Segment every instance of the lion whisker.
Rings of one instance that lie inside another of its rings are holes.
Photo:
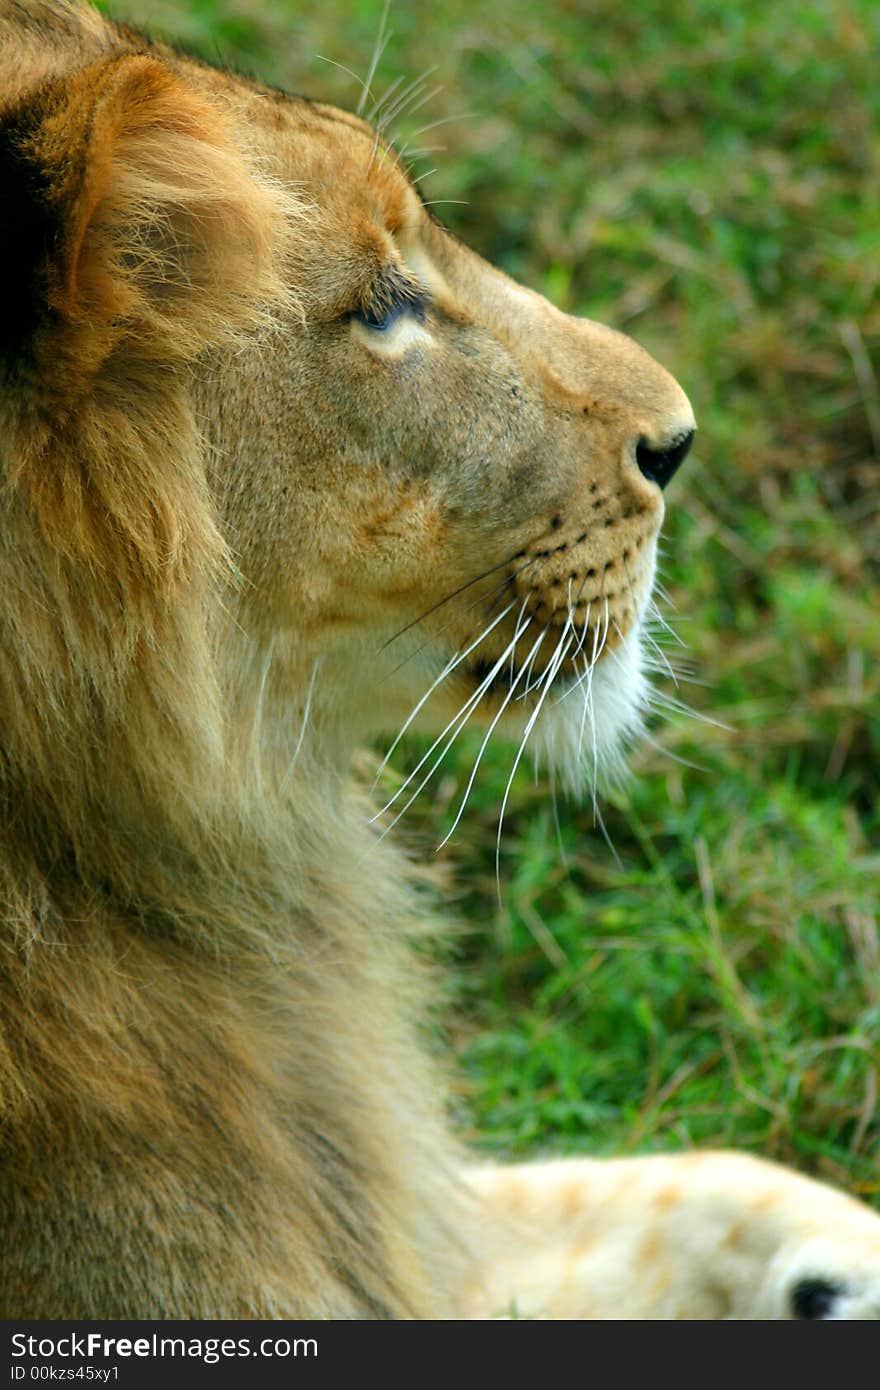
[[[275,634],[273,633],[268,642],[261,666],[260,678],[251,726],[250,753],[250,765],[254,769],[259,787],[262,789],[262,770],[263,764],[261,749],[264,705],[269,672],[274,657],[275,643]]]
[[[653,588],[653,592],[659,596],[668,607],[677,612],[677,606],[669,591],[658,575],[654,578]]]
[[[561,693],[556,704],[560,704],[573,693],[583,688],[583,684],[592,668],[585,657],[584,662],[584,670],[574,683]],[[570,660],[577,670],[576,662],[585,641],[587,635],[590,630],[588,623],[590,608],[588,611],[578,644],[570,654]]]
[[[366,119],[377,128],[381,132],[380,114],[386,104],[398,90],[405,78],[401,74],[387,87],[382,95],[369,111]]]
[[[602,641],[599,651],[599,656],[603,653],[607,644],[611,620],[608,596],[604,597],[605,615],[605,622]]]
[[[575,688],[583,691],[583,699],[575,762],[580,763],[584,735],[588,713],[592,702],[592,692],[591,688],[593,666],[585,656],[583,676]]]
[[[664,669],[677,687],[678,679],[674,668],[661,647],[647,626],[643,622],[641,630],[646,642],[653,648],[662,666],[654,669]],[[627,583],[628,592],[636,606],[635,588],[625,558],[622,562]],[[616,621],[614,625],[619,637],[623,640],[623,635]],[[655,611],[659,615],[659,610],[653,605]]]
[[[424,89],[430,76],[437,71],[437,64],[426,70],[399,93],[394,102],[383,111],[379,123],[383,130],[388,129],[393,121],[400,118],[409,111],[417,110],[442,91],[442,84],[434,87],[426,93]]]
[[[597,621],[594,631],[593,650],[588,667],[578,744],[578,761],[580,760],[586,719],[589,718],[591,735],[592,755],[591,799],[595,817],[598,813],[597,793],[598,783],[598,745],[592,689],[593,676],[601,649],[599,642],[600,625]]]
[[[380,130],[376,126],[370,157],[367,168],[367,180],[371,177],[377,153],[379,148],[380,138]]]
[[[650,615],[673,639],[680,646],[687,646],[665,618],[656,603],[651,599],[648,605],[648,611]]]
[[[494,677],[495,672],[490,672],[476,692],[454,718],[449,723],[414,772],[388,805],[390,807],[437,745],[447,734],[452,726],[457,723],[448,741],[421,782],[391,822],[381,833],[380,840],[388,834],[403,816],[429,782],[467,723],[471,715],[478,706]],[[506,660],[508,647],[499,661]]]
[[[445,116],[424,125],[411,133],[411,138],[416,138],[446,124],[460,120],[475,119],[481,113],[473,112],[462,113]]]
[[[649,690],[645,697],[646,703],[652,708],[682,715],[727,733],[733,732],[733,727],[720,720],[715,719],[685,702],[665,692],[656,690]]]
[[[556,652],[558,652],[560,647],[565,640],[567,636],[569,628],[573,628],[572,617],[570,606],[568,615],[557,642]],[[549,669],[549,664],[547,669],[537,677],[534,683],[527,684],[524,690],[519,697],[521,699],[533,689],[538,688],[543,684]],[[553,658],[552,657],[550,665],[552,665]]]
[[[515,670],[515,646],[511,654],[510,673],[510,678],[511,690],[513,689]],[[517,620],[517,629],[521,623],[528,601],[528,594],[523,600]]]
[[[580,639],[571,659],[575,660],[583,648],[590,630],[590,618],[592,607],[592,603],[588,602]]]
[[[667,747],[658,740],[642,730],[641,741],[658,753],[662,756],[674,762],[678,765],[705,775],[710,771],[709,767],[704,764],[699,764],[683,757]]]
[[[472,769],[459,809],[451,826],[437,847],[438,852],[450,839],[462,817],[484,753],[493,732],[513,697],[516,686],[523,675],[522,668],[504,698],[499,709],[491,722],[482,742]],[[521,629],[517,628],[513,642],[515,652],[516,643],[529,626],[532,620],[528,618]],[[543,633],[535,646],[535,651],[543,638]]]
[[[378,768],[373,785],[374,787],[403,736],[427,701],[441,683],[489,634],[515,606],[514,600],[479,635],[463,652],[455,653],[436,679],[414,707],[405,721]]]
[[[362,83],[362,92],[356,108],[356,115],[362,115],[367,99],[372,96],[371,87],[379,63],[393,32],[387,29],[391,0],[385,0],[380,20],[375,43],[366,77]]]
[[[560,640],[545,673],[540,696],[526,724],[505,790],[501,805],[496,842],[495,867],[496,871],[496,888],[500,905],[502,900],[500,878],[500,850],[504,816],[514,778],[532,729],[539,716],[548,692],[559,668],[572,642],[570,637],[564,641]]]
[[[279,792],[282,796],[286,792],[289,782],[303,746],[312,704],[312,699],[317,671],[320,664],[320,656],[314,660],[305,698],[301,725],[299,735],[292,755],[279,787]]]
[[[653,665],[653,669],[669,676],[675,686],[678,687],[678,677],[671,663],[662,648],[648,629],[642,625],[641,632],[642,636],[656,654],[657,660]],[[622,643],[624,635],[615,619],[613,625],[615,631]],[[633,593],[631,583],[628,590]]]
[[[531,681],[531,670],[533,666],[536,655],[536,653],[531,653],[524,664],[524,668],[527,676],[526,685],[523,690],[517,698],[521,699],[534,687]],[[549,619],[542,632],[542,636],[546,634],[549,630],[551,625]],[[540,676],[534,683],[536,686],[540,680]]]
[[[486,595],[481,595],[464,609],[465,614],[470,613],[482,603],[486,603],[486,617],[490,617],[498,598],[511,583],[529,568],[537,562],[537,557],[532,557],[527,563],[509,575]],[[454,619],[450,618],[437,632],[423,642],[405,657],[383,680],[389,679],[434,642],[450,627]],[[409,627],[415,626],[432,612],[458,596],[479,579],[486,578],[490,570],[457,590],[425,613]],[[396,637],[388,640],[385,646],[389,645]],[[410,629],[403,629],[397,636]],[[523,603],[528,602],[528,595]]]
[[[406,163],[414,162],[431,154],[438,153],[445,153],[449,147],[442,145],[424,145],[411,148],[409,144],[405,144],[399,151],[399,158]]]
[[[501,656],[475,691],[447,724],[443,731],[434,741],[426,753],[386,805],[371,818],[371,823],[385,814],[402,794],[457,721],[461,721],[451,740],[419,788],[425,785],[461,729],[506,660],[514,644],[513,639],[505,648]],[[404,808],[405,811],[415,798],[418,790]]]
[[[379,647],[378,652],[384,651],[391,644],[446,604],[458,597],[467,590],[509,564],[516,556],[507,558],[459,586],[449,594],[431,606],[417,617],[398,630]],[[515,572],[510,578],[514,578],[529,566],[525,565],[521,570]],[[498,587],[503,589],[504,584]]]
[[[350,68],[324,54],[316,53],[315,55],[316,59],[326,62],[342,71],[354,79],[363,90],[361,98],[356,109],[356,114],[361,114],[360,108],[367,95],[372,95],[366,85],[365,79],[360,78],[357,73]]]
[[[375,107],[370,116],[382,131],[387,130],[397,113],[412,95],[416,95],[423,90],[427,80],[437,69],[436,65],[415,76],[407,85],[397,89],[404,78],[399,78],[384,95],[381,106]],[[389,139],[390,144],[394,141]]]

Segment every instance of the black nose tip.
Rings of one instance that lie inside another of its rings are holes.
[[[683,462],[689,451],[694,437],[693,429],[675,439],[667,448],[659,449],[650,446],[644,436],[638,441],[636,452],[636,459],[639,469],[646,478],[664,488]]]
[[[840,1288],[822,1279],[804,1279],[797,1284],[791,1293],[792,1311],[798,1320],[826,1320],[831,1317],[835,1304],[841,1292]]]

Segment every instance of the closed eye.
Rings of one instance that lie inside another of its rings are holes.
[[[405,315],[420,323],[424,321],[428,301],[427,296],[417,283],[401,274],[396,267],[386,271],[373,282],[363,302],[351,312],[351,318],[373,331],[380,333],[386,332]]]
[[[425,319],[425,299],[404,299],[383,310],[354,310],[352,317],[370,329],[379,332],[385,332],[406,314],[421,322]]]

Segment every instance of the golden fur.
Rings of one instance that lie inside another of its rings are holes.
[[[452,654],[487,636],[418,710],[420,727],[441,728],[500,660],[566,681],[580,675],[572,634],[595,659],[596,715],[588,761],[608,757],[638,717],[637,624],[651,586],[662,493],[636,463],[637,450],[671,451],[693,428],[687,400],[665,371],[622,335],[564,316],[457,245],[428,215],[396,161],[360,119],[222,74],[110,23],[76,0],[0,0],[0,237],[8,286],[0,346],[0,721],[0,900],[2,907],[0,1078],[0,1312],[5,1317],[455,1316],[480,1280],[485,1210],[456,1174],[461,1158],[444,1125],[442,1083],[419,1038],[425,985],[409,940],[423,930],[402,862],[347,785],[350,753],[362,736],[398,727]],[[581,743],[561,716],[541,722],[548,753],[571,763]],[[401,296],[413,306],[387,332],[375,323]],[[478,713],[499,718],[501,694],[490,682]],[[522,706],[502,720],[518,736]]]

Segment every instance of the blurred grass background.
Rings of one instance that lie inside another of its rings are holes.
[[[399,129],[444,122],[416,142],[445,145],[418,164],[427,198],[456,200],[435,209],[472,246],[561,305],[626,330],[656,354],[688,388],[701,426],[694,457],[670,489],[663,568],[667,614],[685,647],[667,642],[668,659],[693,677],[659,685],[726,727],[671,713],[635,758],[637,776],[603,808],[612,852],[586,808],[553,806],[546,783],[521,770],[504,823],[501,910],[495,893],[495,824],[514,751],[500,746],[488,759],[461,827],[441,857],[456,866],[453,906],[467,928],[455,946],[460,1008],[451,1038],[462,1059],[461,1117],[474,1140],[499,1152],[614,1152],[732,1143],[798,1164],[878,1200],[880,1009],[878,750],[880,746],[880,397],[872,359],[880,348],[880,12],[874,0],[804,0],[792,7],[712,0],[488,0],[431,6],[395,0],[377,90],[436,66],[437,93]],[[129,0],[111,8],[204,54],[287,88],[351,107],[360,87],[337,63],[364,75],[380,24],[380,0]],[[449,824],[471,769],[474,742],[462,746],[408,817],[407,835],[432,849]]]

